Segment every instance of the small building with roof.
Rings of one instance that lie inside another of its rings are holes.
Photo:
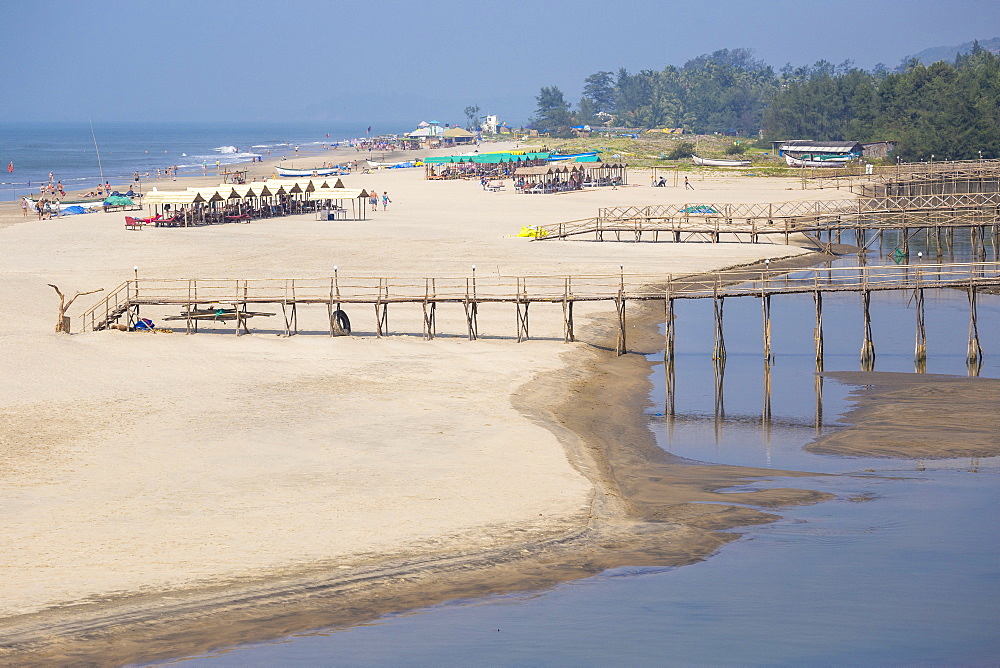
[[[441,136],[445,146],[463,145],[475,143],[475,135],[462,127],[455,126],[444,130]]]
[[[798,159],[811,159],[821,156],[854,158],[862,155],[864,149],[860,142],[852,141],[827,141],[794,140],[782,142],[778,148],[779,156],[788,156]]]

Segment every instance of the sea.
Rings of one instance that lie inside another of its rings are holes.
[[[93,188],[106,181],[114,185],[132,184],[137,173],[143,179],[167,168],[177,166],[179,175],[201,173],[203,166],[212,168],[248,162],[257,156],[264,158],[295,157],[297,146],[302,153],[320,151],[324,146],[343,145],[360,138],[411,131],[415,125],[411,122],[382,123],[372,126],[366,123],[236,123],[230,122],[198,123],[92,122],[53,123],[0,121],[0,189],[0,201],[13,201],[49,182],[49,174],[68,191]]]

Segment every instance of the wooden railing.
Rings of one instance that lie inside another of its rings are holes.
[[[844,267],[793,270],[736,269],[705,274],[638,274],[516,277],[488,276],[414,279],[410,278],[348,277],[269,279],[130,279],[83,314],[84,329],[93,329],[109,314],[122,306],[152,305],[347,304],[447,302],[515,302],[528,303],[543,302],[663,299],[666,291],[676,298],[695,298],[826,291],[894,290],[922,287],[952,287],[1000,285],[1000,262],[974,262],[962,263]]]

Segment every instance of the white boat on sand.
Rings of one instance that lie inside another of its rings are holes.
[[[747,167],[751,165],[751,161],[749,160],[710,159],[703,158],[692,154],[692,159],[696,165],[703,166],[730,167]]]
[[[796,158],[786,154],[785,159],[787,164],[792,167],[844,167],[849,160],[849,157],[841,157],[839,156],[826,158],[821,160],[802,158]]]
[[[309,168],[299,169],[288,167],[276,166],[275,169],[279,177],[301,177],[306,178],[314,176],[321,177],[347,174],[348,172],[339,167],[317,168]]]

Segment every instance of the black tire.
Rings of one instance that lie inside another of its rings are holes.
[[[341,335],[351,335],[351,326],[350,321],[346,313],[342,310],[338,310],[333,313],[336,327]]]

